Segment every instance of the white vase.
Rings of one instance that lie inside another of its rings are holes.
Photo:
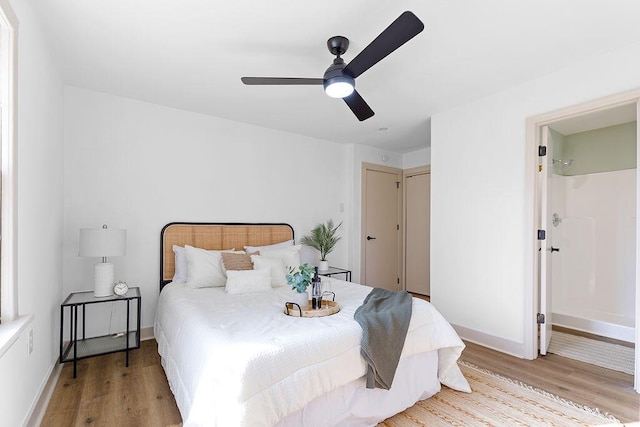
[[[318,270],[321,271],[325,271],[329,269],[329,262],[325,260],[323,262],[322,259],[319,263]]]
[[[292,290],[290,294],[288,302],[292,302],[297,304],[303,309],[308,305],[309,301],[309,296],[307,291],[300,293],[295,290]]]

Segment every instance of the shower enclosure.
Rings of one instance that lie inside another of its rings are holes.
[[[636,232],[636,121],[609,127],[565,135],[551,129],[554,141],[553,173],[548,184],[552,187],[550,204],[553,215],[549,226],[553,312],[553,324],[631,342],[635,341]]]

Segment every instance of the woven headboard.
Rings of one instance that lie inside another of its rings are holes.
[[[294,230],[289,224],[279,223],[186,223],[175,222],[165,225],[161,232],[160,277],[160,290],[172,280],[175,270],[175,259],[173,251],[173,245],[183,246],[187,245],[210,250],[221,250],[234,248],[238,250],[243,250],[243,246],[260,246],[272,244],[294,239]]]

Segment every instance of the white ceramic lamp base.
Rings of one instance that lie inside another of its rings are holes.
[[[106,262],[104,263],[97,263],[94,267],[94,297],[105,297],[113,295],[114,277],[114,264]]]

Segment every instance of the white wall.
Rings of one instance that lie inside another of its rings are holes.
[[[78,257],[78,230],[83,227],[100,227],[103,223],[127,230],[127,256],[109,259],[115,264],[115,277],[142,289],[142,327],[152,327],[159,286],[160,230],[166,224],[173,221],[233,222],[285,222],[293,225],[297,240],[318,223],[330,218],[337,222],[345,221],[340,234],[346,237],[329,257],[334,265],[348,266],[348,240],[352,205],[348,199],[348,182],[351,176],[347,146],[324,141],[71,87],[65,87],[64,116],[65,145],[64,150],[65,172],[63,272],[65,293],[92,288],[92,266],[97,260]],[[340,203],[346,207],[340,213]]]
[[[560,252],[554,254],[552,259],[553,321],[567,327],[573,325],[556,322],[557,314],[580,319],[588,319],[593,326],[605,323],[633,328],[635,324],[635,296],[636,169],[571,176],[556,176],[563,189],[564,198],[553,204],[561,213],[562,223],[551,229],[554,246],[560,248]],[[603,335],[601,330],[589,329],[586,331]],[[633,341],[633,333],[629,338]]]
[[[55,365],[58,354],[58,329],[59,305],[62,300],[62,208],[63,188],[62,84],[56,67],[49,55],[49,47],[42,32],[37,15],[29,1],[13,1],[12,6],[19,20],[18,51],[18,235],[18,314],[33,314],[33,320],[8,350],[0,358],[0,412],[3,426],[20,426],[27,420],[52,369]],[[34,330],[33,354],[28,355],[28,331]]]
[[[426,147],[421,149],[406,153],[404,153],[402,157],[403,159],[402,164],[404,169],[408,169],[421,166],[429,165],[431,162],[431,147]]]
[[[525,331],[525,316],[533,316],[525,308],[527,298],[531,298],[533,272],[530,243],[534,230],[529,230],[533,196],[530,189],[525,188],[526,173],[531,171],[525,163],[525,123],[527,117],[634,88],[640,86],[640,44],[634,44],[527,83],[435,115],[432,119],[432,223],[431,298],[443,315],[468,337],[514,354],[523,355],[531,353],[524,338],[533,331]]]

